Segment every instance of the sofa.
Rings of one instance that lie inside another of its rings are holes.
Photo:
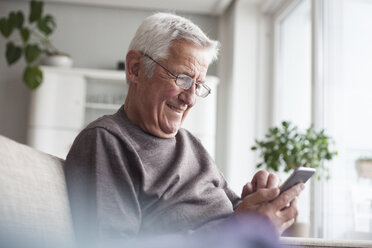
[[[37,245],[34,247],[67,247],[74,244],[74,237],[70,210],[63,167],[64,161],[61,159],[48,154],[44,153],[0,135],[0,241],[1,239],[0,247],[8,247],[1,244],[8,240],[15,240],[29,247],[30,241]],[[295,247],[372,247],[372,243],[367,241],[335,241],[318,239],[290,238],[281,238],[280,242],[285,246]]]
[[[36,244],[46,247],[51,247],[57,244],[64,247],[73,243],[73,231],[69,204],[63,168],[63,160],[36,150],[30,147],[18,143],[5,137],[0,135],[0,233],[2,242],[8,242],[17,241],[17,243]]]

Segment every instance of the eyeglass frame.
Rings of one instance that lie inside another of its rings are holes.
[[[206,91],[207,89],[206,93],[201,95],[197,94],[197,92],[195,89],[195,94],[200,97],[204,98],[211,94],[211,89],[204,83],[198,83],[193,79],[189,76],[185,74],[182,74],[176,75],[173,73],[168,69],[162,65],[146,53],[142,53],[143,56],[147,57],[158,65],[166,71],[172,76],[175,78],[175,84],[182,89],[186,90],[190,89],[194,83],[196,87],[199,86],[203,87]],[[183,87],[179,84],[177,84],[177,79],[178,79],[180,75],[182,75],[192,79],[192,84],[187,88]]]

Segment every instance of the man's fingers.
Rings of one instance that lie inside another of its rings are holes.
[[[297,198],[295,198],[291,203],[289,207],[283,209],[280,213],[281,219],[284,221],[289,221],[289,220],[297,217],[298,215]]]
[[[254,175],[252,182],[253,186],[253,190],[256,191],[259,189],[266,188],[268,178],[269,174],[267,171],[261,170]]]
[[[248,183],[244,185],[241,196],[242,199],[249,195],[249,194],[253,193],[253,187],[252,183],[248,182]]]
[[[253,193],[245,197],[244,200],[245,201],[249,202],[250,204],[254,204],[254,205],[262,203],[268,202],[274,199],[278,196],[280,191],[279,190],[278,188],[272,188],[270,189],[260,189]]]
[[[271,188],[278,187],[279,181],[279,179],[275,174],[271,173],[268,175],[267,184],[267,188]]]
[[[298,196],[304,188],[304,186],[303,182],[292,187],[284,192],[276,199],[272,202],[278,207],[276,208],[280,210],[284,208]]]

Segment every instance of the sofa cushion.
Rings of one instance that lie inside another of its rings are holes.
[[[24,145],[15,142],[5,137],[0,135],[0,228],[2,236],[12,234],[26,239],[24,240],[34,239],[37,241],[41,241],[45,244],[52,242],[70,242],[73,236],[72,225],[65,180],[63,168],[64,161],[56,157],[43,153]]]

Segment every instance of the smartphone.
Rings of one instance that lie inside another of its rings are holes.
[[[314,168],[304,167],[299,167],[294,171],[280,187],[280,194],[287,190],[293,186],[299,183],[304,183],[309,179],[310,179],[315,172],[316,171]]]

